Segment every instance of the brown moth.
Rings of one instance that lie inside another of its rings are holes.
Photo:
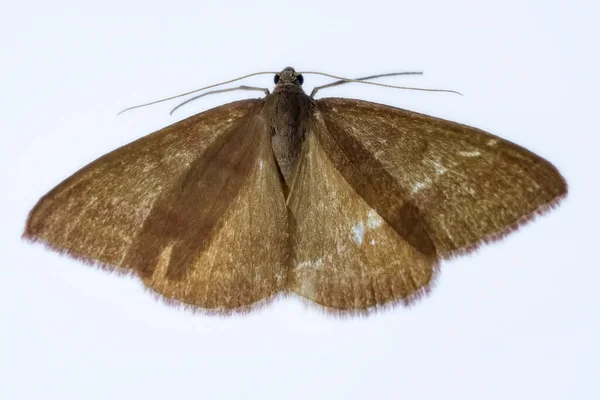
[[[408,303],[426,292],[434,279],[440,260],[471,251],[484,242],[492,242],[555,205],[567,194],[567,184],[553,164],[517,145],[479,129],[393,107],[354,99],[324,98],[317,100],[302,91],[303,76],[289,67],[275,76],[275,90],[263,98],[238,101],[197,114],[124,146],[87,165],[41,198],[29,215],[24,234],[27,239],[41,242],[62,253],[108,269],[137,274],[144,284],[168,301],[210,312],[244,311],[281,293],[294,292],[334,311],[362,311],[397,302]]]

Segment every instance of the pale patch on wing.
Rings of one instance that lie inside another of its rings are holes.
[[[362,244],[364,238],[365,228],[363,222],[361,221],[354,225],[351,230],[354,242],[360,245]]]
[[[438,161],[434,160],[429,160],[429,163],[433,166],[435,173],[436,176],[441,176],[448,172],[448,169]]]
[[[319,258],[315,260],[310,260],[299,262],[296,266],[297,269],[308,268],[321,268],[323,265],[323,258]]]
[[[428,180],[425,181],[415,182],[413,185],[411,193],[413,194],[417,194],[418,193],[422,190],[430,186],[430,181]]]
[[[375,211],[371,209],[367,214],[366,219],[357,222],[351,229],[352,237],[355,243],[359,245],[362,245],[364,239],[365,233],[369,231],[380,227],[384,222],[381,218]],[[371,244],[374,244],[374,240],[371,240]]]
[[[461,156],[466,157],[477,157],[481,156],[481,153],[478,151],[460,151],[457,153]]]
[[[333,167],[314,133],[310,133],[307,138],[301,159],[288,201],[288,206],[295,218],[296,228],[293,233],[294,259],[288,282],[288,288],[307,298],[326,306],[341,309],[363,309],[394,300],[410,298],[425,288],[433,277],[435,258],[420,253],[403,239],[365,202]]]
[[[384,222],[375,210],[370,210],[367,215],[367,228],[372,229],[378,228],[378,227],[382,226]]]

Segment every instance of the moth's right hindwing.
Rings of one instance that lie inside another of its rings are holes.
[[[434,278],[436,267],[436,258],[434,254],[426,254],[420,251],[401,236],[358,194],[333,165],[319,140],[320,135],[314,131],[325,128],[322,124],[315,124],[312,131],[308,133],[300,163],[295,173],[288,203],[294,222],[292,226],[292,240],[293,256],[288,286],[293,291],[326,307],[350,311],[363,309],[395,301],[407,303],[425,292]]]

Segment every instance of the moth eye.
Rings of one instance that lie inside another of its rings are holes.
[[[274,77],[274,83],[277,84],[280,78],[279,74],[276,74]]]
[[[298,75],[296,78],[297,82],[301,85],[302,85],[304,80],[302,75]]]

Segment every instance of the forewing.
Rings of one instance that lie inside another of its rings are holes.
[[[408,302],[426,290],[433,278],[436,266],[435,255],[422,253],[401,236],[357,193],[332,164],[319,140],[315,130],[324,129],[324,125],[316,123],[307,137],[299,164],[294,173],[288,203],[291,214],[291,226],[293,255],[288,283],[289,289],[326,307],[349,311],[360,310],[397,300]]]
[[[24,236],[29,239],[43,241],[54,249],[105,267],[133,270],[141,276],[145,283],[168,298],[203,307],[227,309],[242,307],[277,292],[285,279],[287,232],[285,205],[274,160],[268,146],[270,136],[258,116],[263,100],[245,100],[209,110],[140,139],[100,158],[66,180],[42,198],[30,213]]]
[[[475,128],[393,107],[351,99],[326,98],[317,101],[317,117],[327,128],[319,131],[328,155],[339,172],[377,212],[401,235],[422,251],[429,254],[435,248],[438,254],[445,257],[474,248],[482,242],[495,239],[512,230],[532,216],[556,204],[567,192],[566,182],[552,164],[520,146]],[[409,221],[414,227],[407,227],[404,221]]]

